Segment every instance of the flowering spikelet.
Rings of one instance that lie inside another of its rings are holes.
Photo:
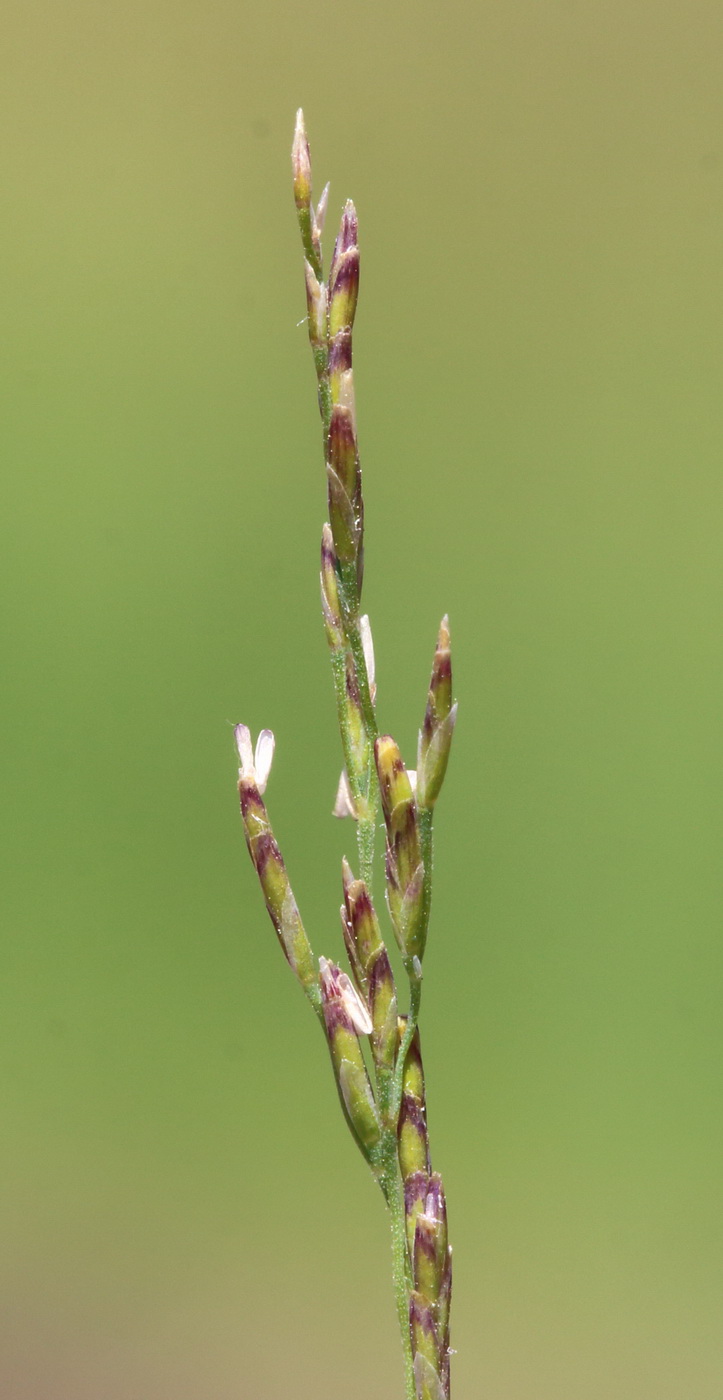
[[[387,951],[382,939],[375,910],[365,882],[354,878],[348,863],[344,860],[342,873],[344,893],[344,903],[341,908],[342,926],[346,948],[355,978],[369,1005],[372,1024],[371,1043],[376,1066],[391,1069],[395,1059],[397,1039],[397,1005],[394,979]]]
[[[344,403],[336,403],[332,409],[328,439],[327,471],[329,514],[336,555],[342,565],[353,566],[357,579],[357,589],[361,591],[361,565],[363,533],[363,505],[361,491],[361,473],[356,438],[353,410]]]
[[[330,316],[330,334],[332,338],[339,330],[352,329],[358,300],[359,280],[358,216],[352,200],[346,200],[332,256],[329,279],[331,306],[335,307]]]
[[[398,1151],[404,1190],[406,1233],[413,1286],[410,1302],[410,1332],[417,1390],[420,1400],[446,1400],[449,1395],[449,1305],[451,1289],[451,1251],[448,1244],[446,1202],[441,1176],[430,1169],[423,1068],[419,1033],[416,1029],[405,1060],[402,1081],[403,1096],[398,1131]],[[405,1018],[399,1018],[399,1039],[403,1038],[406,1027]]]
[[[419,1397],[449,1397],[449,1307],[451,1291],[451,1250],[448,1244],[446,1200],[440,1174],[430,1172],[424,1096],[424,1080],[419,1040],[416,1032],[405,1065],[403,1084],[404,1093],[399,1128],[399,1155],[404,1184],[406,1230],[414,1289],[410,1301],[410,1332]]]
[[[404,1192],[405,1220],[407,1243],[410,1261],[413,1257],[416,1222],[417,1217],[425,1208],[429,1185],[430,1174],[428,1170],[423,1169],[415,1171],[410,1171],[404,1180]]]
[[[424,1207],[416,1216],[413,1250],[413,1273],[416,1287],[421,1294],[432,1303],[436,1305],[440,1299],[447,1262],[448,1247],[446,1205],[441,1176],[434,1172],[429,1178]]]
[[[326,1030],[336,1082],[345,1116],[354,1137],[364,1155],[371,1161],[380,1138],[380,1121],[358,1038],[359,1033],[369,1034],[373,1028],[368,1009],[346,974],[334,964],[321,957],[319,965],[322,1005]]]
[[[314,1004],[319,1004],[315,966],[312,952],[288,877],[282,856],[273,834],[261,793],[265,785],[273,749],[273,735],[268,731],[262,731],[255,758],[251,757],[250,733],[245,725],[237,725],[234,731],[241,763],[238,786],[241,812],[248,849],[259,879],[268,911],[289,964]]]
[[[449,1313],[452,1257],[447,1238],[446,1206],[441,1178],[437,1173],[429,1177],[425,1206],[416,1214],[412,1263],[414,1290],[410,1314],[410,1325],[419,1395],[448,1398],[449,1391]]]
[[[405,1184],[412,1175],[430,1172],[429,1147],[426,1120],[426,1110],[424,1077],[421,1054],[419,1031],[416,1029],[407,1053],[403,1070],[401,1107],[398,1125],[398,1151],[402,1178]],[[400,1042],[406,1028],[406,1018],[400,1016],[398,1030]]]

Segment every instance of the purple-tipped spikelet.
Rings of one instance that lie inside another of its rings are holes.
[[[300,108],[297,114],[292,150],[292,171],[294,196],[304,252],[316,276],[321,280],[322,274],[318,223],[313,211],[311,200],[312,194],[312,175],[309,144],[304,121],[303,112]]]
[[[297,111],[292,150],[292,168],[294,200],[298,212],[309,208],[311,203],[312,185],[312,177],[309,145],[302,108]]]
[[[353,408],[337,402],[332,409],[328,439],[327,482],[330,521],[336,555],[342,565],[353,566],[356,574],[357,595],[361,592],[361,565],[363,541],[363,504],[361,486],[361,473],[358,455]]]
[[[346,974],[334,964],[321,957],[319,965],[321,994],[325,1026],[336,1081],[343,1110],[352,1133],[365,1157],[372,1162],[379,1143],[381,1128],[377,1109],[358,1038],[360,1033],[369,1034],[373,1027],[368,1009]]]
[[[378,737],[375,747],[375,757],[387,836],[386,855],[387,901],[396,936],[405,960],[422,959],[425,938],[424,873],[419,836],[416,805],[410,780],[397,745],[389,735]]]
[[[449,1393],[449,1305],[451,1290],[451,1251],[448,1244],[446,1201],[441,1176],[430,1169],[423,1068],[418,1030],[415,1030],[404,1065],[402,1084],[402,1103],[398,1132],[399,1161],[403,1180],[406,1233],[414,1290],[410,1307],[410,1329],[418,1394],[447,1400]],[[399,1018],[399,1039],[404,1037],[405,1019]]]
[[[451,1294],[452,1255],[447,1238],[446,1204],[441,1179],[437,1173],[430,1177],[424,1209],[416,1215],[413,1257],[413,1275],[416,1303],[412,1336],[416,1371],[433,1396],[438,1396],[438,1385],[445,1400],[449,1395],[449,1309]]]
[[[424,1107],[414,1098],[405,1094],[402,1099],[398,1128],[398,1149],[400,1165],[404,1177],[429,1169],[428,1139]]]
[[[413,1252],[413,1272],[416,1289],[429,1301],[436,1304],[441,1294],[448,1250],[446,1204],[441,1178],[438,1173],[433,1173],[430,1177],[423,1211],[416,1216]]]
[[[247,846],[263,892],[267,909],[288,962],[314,1004],[319,1004],[314,959],[288,877],[282,856],[273,834],[260,788],[265,785],[265,773],[260,783],[257,767],[260,748],[258,744],[256,763],[250,760],[250,738],[246,726],[238,725],[235,731],[241,766],[238,785],[241,812]]]
[[[404,1180],[404,1198],[407,1241],[410,1262],[413,1258],[415,1230],[417,1216],[425,1210],[430,1178],[428,1170],[417,1170],[409,1173]]]
[[[415,1097],[420,1103],[424,1104],[425,1098],[425,1086],[419,1029],[416,1028],[406,1055],[402,1081],[404,1093]],[[406,1016],[399,1016],[398,1021],[398,1036],[400,1045],[408,1024]]]
[[[369,1001],[373,1022],[372,1051],[378,1068],[392,1069],[394,1065],[396,1042],[397,1003],[394,979],[386,947],[382,946],[372,960],[368,971],[369,989]]]
[[[331,406],[327,439],[327,466],[329,513],[336,551],[344,579],[343,601],[350,615],[357,615],[361,591],[363,568],[363,501],[357,437],[352,366],[352,330],[358,297],[359,275],[358,222],[354,206],[349,200],[345,207],[331,262],[328,289],[328,381]]]
[[[329,329],[332,340],[341,334],[352,330],[358,301],[360,264],[358,242],[358,220],[353,201],[347,201],[343,213],[340,227],[333,253],[329,277]]]
[[[344,904],[341,909],[342,925],[345,943],[355,978],[368,1003],[372,1022],[371,1046],[375,1064],[379,1067],[391,1069],[395,1062],[397,1041],[397,1006],[395,984],[387,951],[382,939],[377,916],[365,882],[354,879],[348,862],[344,860],[342,873],[344,893]]]
[[[430,1172],[430,1164],[424,1081],[419,1032],[416,1028],[405,1059],[402,1082],[402,1096],[398,1127],[398,1153],[402,1179],[406,1183],[410,1176]],[[401,1042],[406,1026],[406,1018],[399,1017],[398,1035]]]
[[[452,703],[452,681],[449,624],[445,615],[440,626],[436,648],[424,721],[419,737],[417,768],[417,803],[420,808],[432,808],[437,799],[445,776],[457,713],[457,705]]]

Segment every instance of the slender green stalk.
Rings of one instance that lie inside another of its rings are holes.
[[[415,1400],[414,1360],[409,1322],[409,1300],[412,1283],[407,1240],[405,1207],[403,1189],[399,1180],[396,1157],[396,1130],[390,1135],[388,1149],[390,1165],[390,1174],[388,1188],[383,1190],[390,1217],[392,1249],[392,1275],[394,1296],[399,1326],[403,1359],[405,1386],[405,1400]]]
[[[357,818],[357,841],[361,879],[365,881],[371,893],[373,889],[376,823],[375,806],[369,813]]]
[[[240,762],[239,794],[246,841],[276,933],[287,960],[323,1026],[342,1112],[356,1145],[381,1187],[391,1224],[393,1287],[403,1355],[405,1400],[449,1400],[449,1317],[451,1262],[442,1179],[431,1167],[419,1022],[422,990],[422,964],[430,923],[433,864],[433,811],[444,779],[456,717],[452,702],[449,628],[445,617],[439,629],[425,714],[419,740],[416,771],[407,769],[394,738],[381,732],[377,719],[373,645],[369,620],[361,611],[364,546],[364,513],[352,366],[352,339],[359,284],[358,223],[353,203],[345,205],[326,280],[321,243],[328,186],[315,210],[312,201],[311,161],[302,113],[298,115],[292,155],[293,185],[303,251],[309,337],[316,374],[326,471],[328,519],[322,530],[321,577],[322,614],[328,643],[344,765],[333,814],[355,822],[359,876],[343,860],[341,923],[351,976],[326,958],[314,958],[263,798],[273,753],[273,735],[263,730],[254,750],[245,725],[235,727]],[[376,831],[380,806],[385,822],[384,874],[387,909],[408,980],[408,1012],[400,1016],[395,980],[373,901]]]

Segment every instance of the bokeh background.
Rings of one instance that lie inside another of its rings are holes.
[[[270,806],[316,950],[338,956],[339,857],[353,834],[329,815],[340,761],[315,574],[325,494],[288,161],[295,106],[306,109],[318,187],[332,178],[331,221],[351,193],[360,210],[363,268],[355,364],[368,521],[366,598],[377,640],[380,717],[412,758],[439,616],[451,612],[461,721],[438,824],[435,920],[428,954],[424,1032],[434,1156],[447,1181],[456,1254],[455,1395],[474,1400],[719,1400],[723,1385],[723,960],[721,952],[721,447],[723,101],[717,0],[513,0],[303,5],[220,0],[8,0],[3,22],[0,303],[2,320],[2,924],[0,970],[1,1394],[8,1400],[397,1400],[402,1392],[382,1207],[341,1121],[322,1039],[278,951],[241,841],[230,721],[273,726],[278,742]]]

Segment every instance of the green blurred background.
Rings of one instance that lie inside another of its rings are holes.
[[[236,806],[231,720],[277,731],[271,809],[316,950],[340,955],[338,860],[353,834],[329,816],[340,761],[315,574],[325,497],[288,161],[295,107],[305,106],[318,185],[332,178],[331,219],[351,193],[360,211],[363,268],[355,363],[368,522],[366,598],[377,640],[380,718],[412,756],[440,613],[451,615],[461,722],[438,821],[436,916],[428,954],[424,1028],[433,1150],[448,1187],[456,1256],[455,1395],[469,1400],[718,1400],[723,1392],[723,959],[721,955],[721,407],[723,108],[718,0],[548,0],[315,6],[191,0],[8,0],[3,25],[0,305],[2,309],[2,949],[0,979],[2,1400],[400,1400],[401,1382],[382,1206],[341,1122],[322,1039],[281,958],[245,853]]]

